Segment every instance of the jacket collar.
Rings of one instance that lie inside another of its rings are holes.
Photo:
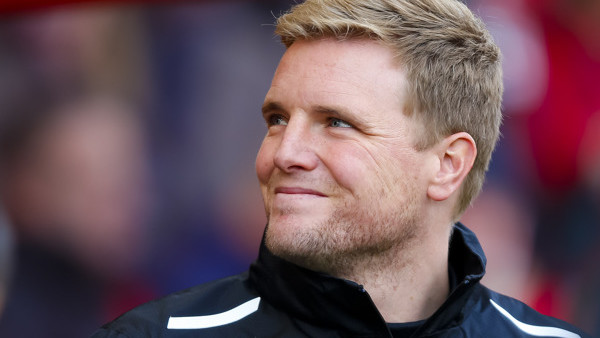
[[[341,279],[306,269],[284,260],[272,254],[266,247],[263,240],[257,261],[250,267],[250,281],[265,300],[277,308],[293,316],[322,327],[326,327],[348,334],[364,336],[390,336],[387,325],[368,294],[361,285],[348,280]],[[428,319],[418,331],[422,334],[431,333],[457,325],[462,321],[464,305],[472,288],[484,275],[486,259],[482,249],[474,233],[458,222],[454,227],[450,244],[449,263],[457,278],[457,284],[444,304]]]

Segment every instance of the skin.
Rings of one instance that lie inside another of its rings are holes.
[[[474,144],[468,134],[461,133],[453,135],[427,150],[418,151],[414,147],[417,137],[425,128],[420,122],[403,114],[405,75],[390,49],[372,40],[347,40],[322,39],[295,41],[285,53],[277,69],[263,106],[263,115],[269,129],[257,156],[256,167],[268,220],[265,245],[276,255],[302,266],[363,284],[386,320],[390,322],[403,322],[424,319],[435,311],[448,295],[447,254],[452,210],[458,188],[469,169],[470,156],[475,154]]]

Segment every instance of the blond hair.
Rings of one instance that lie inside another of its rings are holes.
[[[502,75],[499,50],[483,23],[463,4],[455,0],[309,0],[296,6],[287,13],[278,18],[275,31],[285,46],[289,47],[295,40],[333,37],[338,39],[367,38],[379,41],[393,50],[406,73],[407,81],[407,101],[403,111],[410,116],[415,116],[422,121],[427,131],[416,143],[417,149],[427,149],[449,135],[463,131],[469,133],[475,141],[478,151],[473,168],[465,179],[455,211],[455,220],[461,215],[481,189],[493,150],[499,135],[501,121]]]

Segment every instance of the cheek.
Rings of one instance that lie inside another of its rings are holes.
[[[389,151],[387,147],[376,145],[354,144],[337,145],[329,149],[329,160],[328,167],[336,182],[341,186],[359,195],[366,194],[386,195],[397,193],[396,189],[402,185],[397,181],[406,179],[403,174],[404,169],[407,164],[400,160],[404,157]]]
[[[341,144],[337,143],[328,147],[326,156],[321,157],[323,161],[328,168],[335,181],[342,187],[352,191],[356,190],[358,185],[366,179],[371,167],[369,154],[364,149],[353,144]]]
[[[264,140],[258,152],[255,164],[256,171],[258,179],[261,184],[266,184],[268,181],[274,168],[274,164],[273,160],[275,153],[275,148],[266,140]]]

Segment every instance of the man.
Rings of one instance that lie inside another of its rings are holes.
[[[280,337],[395,337],[480,336],[491,337],[528,336],[579,337],[582,333],[566,323],[539,314],[518,301],[496,293],[478,283],[484,274],[485,258],[474,234],[459,223],[455,223],[479,190],[499,132],[502,89],[500,54],[484,27],[462,3],[449,0],[309,0],[278,19],[276,31],[287,48],[276,71],[262,110],[269,129],[257,156],[256,169],[263,196],[268,222],[259,257],[247,273],[193,288],[142,306],[100,329],[94,337]]]

